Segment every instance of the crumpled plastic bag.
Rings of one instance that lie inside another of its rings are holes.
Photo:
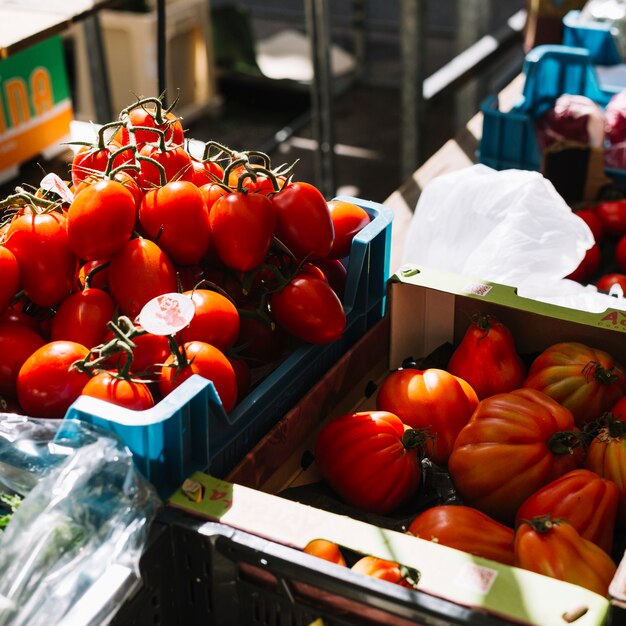
[[[438,176],[426,186],[420,197],[406,235],[402,264],[422,265],[515,287],[521,296],[587,311],[602,311],[608,308],[625,308],[626,299],[599,293],[595,287],[582,285],[565,277],[576,269],[594,242],[593,236],[587,224],[575,215],[551,183],[538,172],[511,169],[499,171],[480,164]]]
[[[56,624],[107,624],[117,611],[120,602],[132,592],[139,578],[138,562],[147,540],[150,524],[160,504],[156,491],[134,468],[131,453],[114,434],[78,420],[45,420],[0,413],[0,480],[4,489],[25,496],[0,538],[0,625],[16,624],[32,626]]]

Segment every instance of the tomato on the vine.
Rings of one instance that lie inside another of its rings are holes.
[[[146,157],[155,161],[163,167],[165,175],[165,182],[182,181],[194,182],[195,175],[190,156],[182,146],[169,146],[162,148],[155,144],[146,143],[138,151],[138,157]],[[138,177],[138,181],[142,188],[147,190],[159,187],[163,184],[160,167],[149,160],[139,159],[140,173]]]
[[[333,200],[327,203],[329,208],[334,230],[334,240],[327,258],[340,259],[350,254],[353,237],[370,223],[370,219],[369,215],[365,210],[353,203],[345,201]]]
[[[0,283],[0,314],[6,310],[19,288],[20,284],[19,267],[17,259],[13,253],[5,246],[0,243],[0,276],[2,276]]]
[[[62,418],[69,407],[79,396],[89,378],[88,374],[70,368],[74,362],[85,358],[90,351],[84,346],[73,341],[55,341],[44,344],[30,355],[20,368],[17,379],[17,394],[19,403],[24,413],[32,417],[51,418]]]
[[[142,382],[116,377],[114,373],[107,371],[101,371],[87,381],[80,394],[106,401],[114,405],[137,411],[149,409],[155,404],[154,399],[148,385]]]

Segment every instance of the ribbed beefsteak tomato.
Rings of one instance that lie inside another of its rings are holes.
[[[514,565],[514,554],[513,550],[514,534],[513,529],[498,522],[475,508],[461,505],[440,505],[429,508],[417,516],[409,526],[407,532],[412,535],[472,554],[484,558],[508,565]]]
[[[580,465],[583,453],[572,413],[545,394],[533,389],[520,389],[493,396],[480,402],[468,424],[460,431],[449,460],[448,468],[457,489],[465,504],[476,508],[505,524],[512,523],[518,508],[530,495],[546,484]]]
[[[566,522],[549,516],[544,516],[522,521],[516,532],[514,547],[517,566],[541,574],[581,586],[606,597],[609,585],[616,571],[616,566],[608,554],[594,543],[582,537],[574,527]]]
[[[623,366],[606,352],[578,342],[562,342],[550,346],[533,361],[523,386],[542,391],[570,410],[573,414],[577,425],[581,426],[599,419],[603,413],[611,409],[616,402],[626,393],[626,373]]]
[[[364,411],[345,414],[327,423],[318,436],[315,447],[315,459],[322,475],[342,500],[360,510],[381,514],[389,513],[415,495],[420,484],[421,470],[419,448],[421,444],[420,433],[405,426],[397,416],[385,411]]]
[[[546,485],[530,496],[519,508],[516,517],[516,525],[520,524],[522,520],[548,514],[564,520],[574,526],[581,536],[595,543],[610,554],[613,543],[613,534],[619,498],[619,490],[614,483],[589,470],[581,468],[569,472]]]
[[[469,420],[478,403],[477,395],[468,383],[444,370],[433,368],[422,370],[406,368],[394,371],[387,376],[380,386],[376,401],[377,409],[391,412],[398,416],[404,423],[412,428],[428,428],[434,439],[427,442],[425,455],[436,464],[446,466],[457,435]]]

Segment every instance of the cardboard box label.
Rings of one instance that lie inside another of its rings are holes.
[[[17,165],[64,140],[70,134],[70,123],[73,116],[61,39],[58,35],[0,61],[0,171]]]

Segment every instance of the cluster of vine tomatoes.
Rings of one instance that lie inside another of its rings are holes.
[[[403,367],[387,374],[377,389],[376,409],[343,414],[327,423],[316,438],[314,457],[322,475],[340,499],[359,510],[380,515],[406,514],[419,495],[424,457],[450,474],[459,503],[443,504],[421,511],[405,529],[411,534],[483,557],[581,585],[605,596],[616,569],[612,553],[616,529],[626,528],[626,369],[607,352],[575,341],[557,343],[523,361],[509,328],[492,316],[477,314],[444,369]],[[388,574],[399,563],[388,563],[383,569]]]
[[[91,395],[133,409],[148,409],[194,373],[212,380],[226,411],[230,411],[255,383],[255,372],[264,371],[300,342],[327,343],[340,339],[347,322],[341,299],[346,277],[347,258],[354,235],[371,221],[367,211],[349,202],[327,201],[315,186],[294,179],[293,166],[272,169],[268,155],[254,151],[236,152],[211,140],[194,152],[172,107],[165,109],[159,98],[145,98],[124,109],[116,120],[99,128],[95,143],[80,144],[72,160],[68,182],[47,175],[38,189],[19,188],[0,203],[0,395],[11,408],[34,417],[61,417],[80,394]],[[193,319],[182,329],[164,335],[148,332],[137,320],[144,306],[157,297],[180,292],[194,303]]]

